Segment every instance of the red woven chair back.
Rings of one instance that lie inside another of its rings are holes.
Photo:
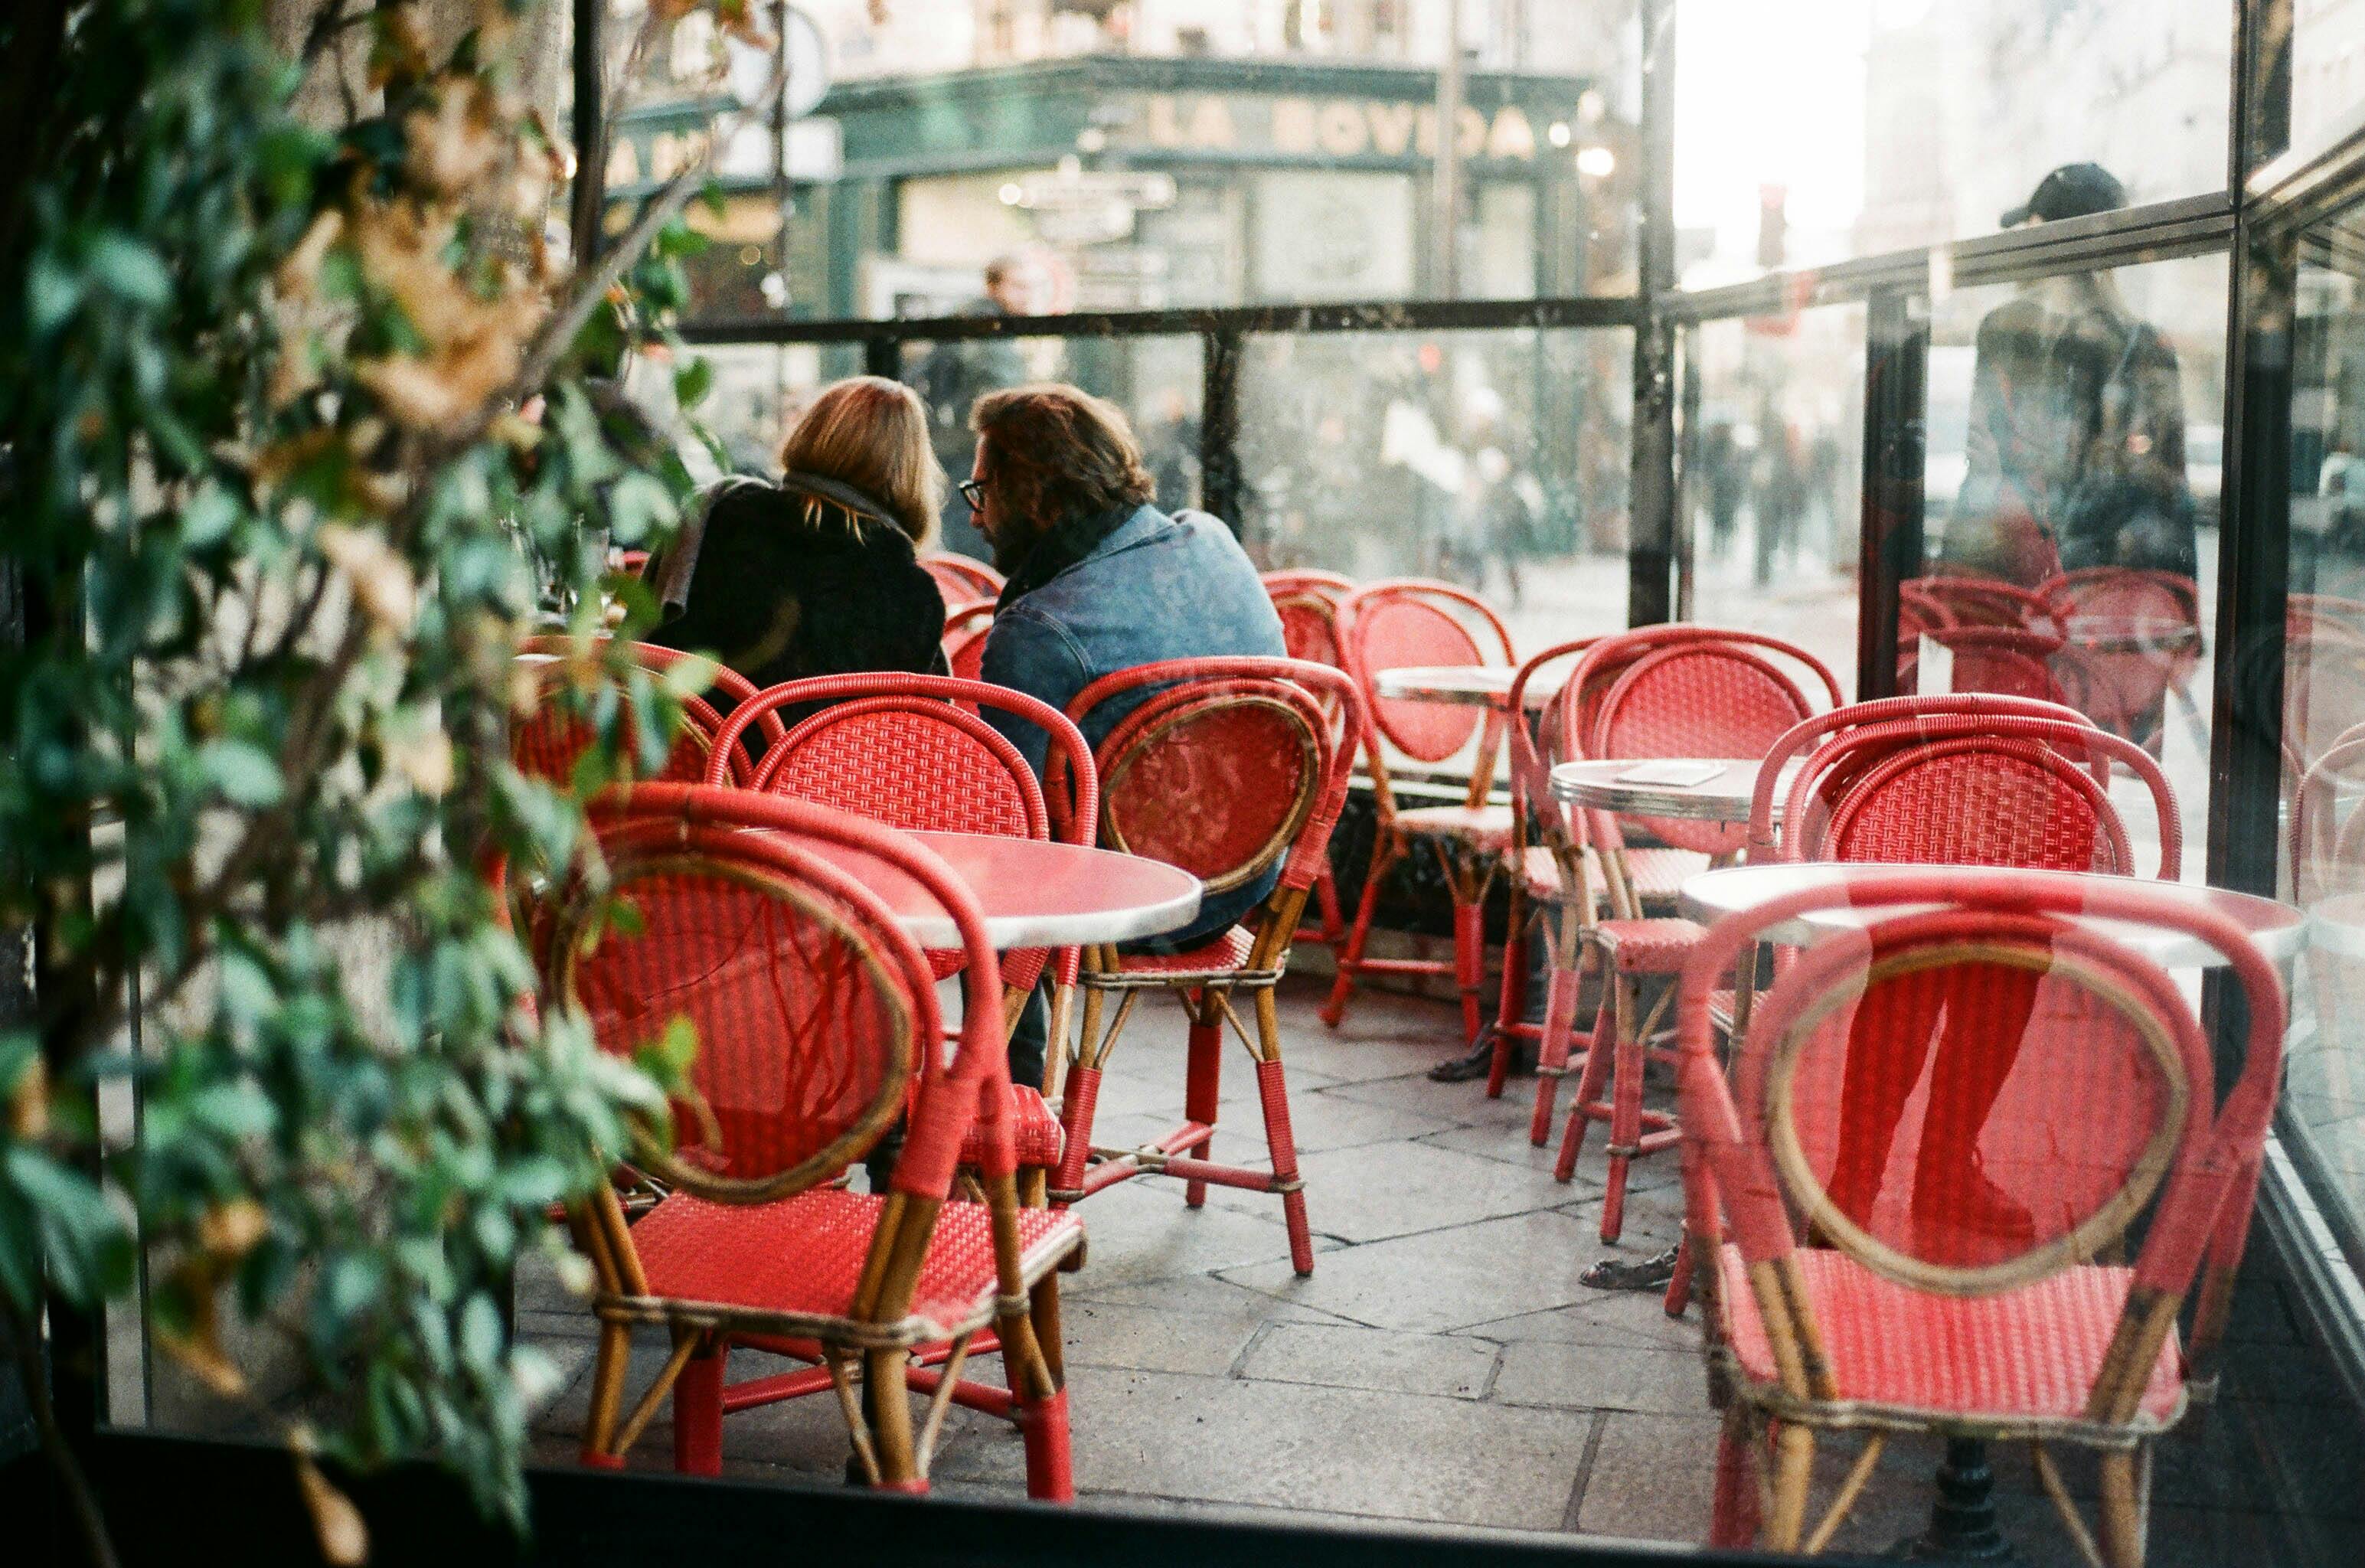
[[[1877,748],[1839,745],[1849,733],[1892,725],[1891,734],[1910,739],[1954,733],[1944,728],[1951,720],[2032,718],[2089,727],[2085,715],[2060,704],[1986,693],[1900,696],[1852,704],[1805,719],[1767,748],[1762,758],[1754,790],[1747,846],[1751,860],[1809,858],[1794,846],[1819,841],[1832,807],[1844,793],[1863,764],[1884,754]],[[1776,832],[1776,807],[1785,803],[1784,768],[1798,765],[1789,782],[1781,834]]]
[[[1375,682],[1384,670],[1414,666],[1479,665],[1507,666],[1516,663],[1509,634],[1495,611],[1475,596],[1452,585],[1418,580],[1379,582],[1355,591],[1340,602],[1338,619],[1344,641],[1346,666],[1361,689],[1376,734],[1403,755],[1422,763],[1442,762],[1471,742],[1486,717],[1481,709],[1433,702],[1381,699]]]
[[[539,696],[532,713],[512,720],[510,734],[510,759],[521,773],[563,787],[572,787],[577,765],[594,744],[603,719],[611,715],[621,727],[621,759],[627,778],[640,772],[639,727],[632,707],[613,687],[587,693],[568,681],[557,667],[544,666],[537,672]],[[683,722],[653,778],[693,783],[708,773],[713,737],[723,721],[702,698],[685,699]]]
[[[1949,650],[1952,657],[1951,689],[1956,692],[1983,692],[2030,699],[2072,706],[2051,664],[2063,649],[2062,639],[2044,633],[2017,628],[1969,625],[1933,632],[1933,638]]]
[[[977,599],[961,603],[948,610],[941,643],[949,673],[958,679],[975,680],[980,679],[986,640],[992,630],[995,606],[992,599]]]
[[[1053,753],[1073,764],[1090,757],[1081,734],[1048,705],[1006,689],[946,678],[880,673],[813,678],[768,688],[733,715],[724,735],[733,739],[752,716],[781,707],[824,700],[832,704],[804,720],[766,753],[751,782],[753,789],[835,807],[904,830],[960,832],[1089,844],[1091,816],[1073,812],[1063,799],[1056,813],[1018,748],[981,717],[980,707],[1014,713],[1048,732]],[[1020,990],[1033,986],[1048,955],[1041,949],[1011,952],[1001,966],[1004,982]],[[958,956],[947,954],[935,959],[940,973],[950,974]]]
[[[988,566],[970,557],[938,551],[922,555],[919,563],[936,582],[947,605],[981,599],[992,599],[998,598],[1004,580],[1000,574]]]
[[[657,778],[692,783],[704,776],[712,758],[712,743],[736,705],[757,694],[752,681],[727,666],[679,650],[634,642],[623,644],[624,654],[644,668],[661,672],[695,659],[712,669],[706,694],[684,700],[684,727]],[[523,772],[559,781],[566,780],[592,737],[584,704],[560,696],[555,703],[545,702],[527,722],[512,728],[512,758]],[[611,644],[605,637],[580,643],[565,634],[538,634],[522,641],[520,658],[548,671],[545,688],[558,685],[560,662],[599,657]],[[777,716],[767,712],[760,721],[765,740],[777,741],[785,732]],[[743,782],[750,758],[742,754],[731,759],[730,781]]]
[[[1719,922],[1687,961],[1680,987],[1681,1085],[1695,1234],[1713,1245],[1727,1213],[1744,1260],[1754,1267],[1793,1251],[1803,1223],[1875,1273],[1916,1290],[1959,1297],[2014,1289],[2111,1255],[2135,1218],[2150,1213],[2121,1327],[2159,1338],[2203,1253],[2225,1285],[2239,1255],[2279,1067],[2284,1004],[2272,968],[2238,928],[2215,912],[2137,883],[2048,882],[2007,871],[1946,884],[1902,868],[1893,878],[1799,892]],[[2238,1081],[2217,1110],[2209,1046],[2176,984],[2158,964],[2067,916],[2081,913],[2180,930],[2225,954],[2250,1005],[2250,1050]],[[1742,947],[1776,924],[1826,908],[1935,902],[1945,907],[1878,915],[1866,933],[1829,935],[1808,946],[1757,1006],[1728,1084],[1711,1041],[1708,993]],[[1828,1330],[1810,1322],[1800,1331],[1810,1345]]]
[[[1281,622],[1288,656],[1342,667],[1345,653],[1338,628],[1336,600],[1312,589],[1272,589],[1271,600]]]
[[[2161,843],[2158,876],[2173,880],[2180,872],[2181,824],[2172,789],[2157,763],[2143,749],[2081,719],[2052,717],[2043,711],[1955,712],[1928,709],[1907,717],[1855,723],[1810,755],[1789,787],[1782,854],[1790,859],[1912,862],[2140,874],[2126,829],[2106,790],[2113,764],[2125,767],[2149,791]]]
[[[1335,668],[1293,659],[1224,657],[1170,661],[1119,672],[1088,686],[1069,707],[1077,722],[1102,703],[1157,687],[1113,727],[1098,750],[1104,846],[1160,860],[1192,872],[1216,892],[1247,884],[1285,858],[1279,885],[1302,890],[1313,885],[1343,801],[1363,717],[1354,685]]]
[[[898,1187],[944,1196],[951,1164],[939,1148],[949,1118],[955,1145],[978,1110],[975,1081],[992,1076],[999,1055],[999,1010],[990,988],[985,932],[970,896],[941,862],[891,831],[824,809],[728,790],[659,784],[604,794],[591,811],[611,880],[604,891],[577,884],[558,904],[545,989],[587,1018],[600,1048],[622,1057],[663,1045],[685,1026],[695,1034],[685,1085],[671,1106],[671,1144],[639,1152],[667,1181],[704,1197],[738,1203],[772,1202],[832,1178],[862,1154],[901,1114],[913,1114],[913,1144],[927,1140],[920,1170],[898,1170]],[[955,918],[972,973],[969,1002],[985,1011],[964,1028],[958,1057],[948,1065],[932,1046],[942,1035],[931,969],[876,890],[891,883]]]
[[[1725,629],[1679,624],[1647,628],[1602,640],[1585,653],[1567,678],[1556,706],[1565,755],[1600,759],[1673,757],[1754,759],[1815,710],[1839,702],[1836,678],[1810,654],[1778,639]],[[1672,846],[1720,857],[1739,850],[1746,840],[1743,825],[1669,819],[1630,818]],[[1618,830],[1607,819],[1597,816],[1606,841]],[[1800,676],[1818,689],[1811,698]]]

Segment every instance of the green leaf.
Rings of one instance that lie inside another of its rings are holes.
[[[276,803],[284,795],[284,782],[274,756],[250,742],[222,738],[204,745],[197,756],[203,776],[232,804],[261,809]]]
[[[104,233],[92,246],[87,261],[90,274],[120,298],[138,304],[160,308],[171,298],[172,277],[154,248],[122,233]]]
[[[675,396],[679,406],[686,409],[696,407],[705,398],[712,387],[713,376],[712,363],[702,355],[691,358],[676,372],[674,378]]]

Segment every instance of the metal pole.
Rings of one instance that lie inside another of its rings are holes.
[[[1227,522],[1238,536],[1245,530],[1241,510],[1245,487],[1237,446],[1239,431],[1239,371],[1245,345],[1244,336],[1236,330],[1216,330],[1203,336],[1203,388],[1201,445],[1201,508]]]
[[[1899,588],[1903,579],[1919,575],[1923,551],[1926,382],[1930,334],[1928,303],[1910,291],[1891,290],[1874,296],[1867,308],[1859,574],[1858,699],[1866,700],[1894,694],[1899,655]]]
[[[1445,0],[1445,48],[1437,76],[1436,140],[1434,153],[1432,237],[1432,294],[1439,298],[1456,298],[1459,294],[1459,256],[1462,173],[1458,133],[1464,98],[1464,69],[1461,0]]]
[[[1636,626],[1665,622],[1673,610],[1674,526],[1674,400],[1671,366],[1673,345],[1665,297],[1674,286],[1673,134],[1676,0],[1642,0],[1642,208],[1638,249],[1638,292],[1642,308],[1634,348],[1631,471],[1630,483],[1629,622]]]
[[[602,24],[607,0],[573,0],[573,83],[572,135],[577,162],[570,211],[571,244],[578,268],[595,262],[601,246],[605,193],[604,82]]]

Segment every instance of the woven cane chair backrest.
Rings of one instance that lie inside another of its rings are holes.
[[[2044,593],[1995,578],[1959,573],[1943,573],[1912,579],[1905,586],[1918,597],[1942,607],[1955,626],[2052,630],[2057,624],[2057,610]]]
[[[768,1203],[832,1178],[865,1152],[900,1114],[908,1124],[893,1182],[898,1193],[946,1197],[965,1137],[981,1122],[987,1173],[1014,1170],[1014,1138],[1006,1116],[1006,1066],[992,946],[973,894],[943,862],[895,830],[826,807],[738,790],[657,783],[607,792],[589,806],[617,896],[604,901],[579,885],[559,902],[544,991],[580,1010],[603,1049],[628,1056],[688,1025],[696,1038],[686,1086],[672,1107],[672,1147],[640,1151],[656,1171],[688,1192],[725,1202]],[[949,918],[959,934],[964,1019],[947,1053],[931,966],[891,913],[891,908]],[[617,902],[632,910],[628,920],[609,918]]]
[[[2025,698],[2073,706],[2052,666],[2065,645],[2060,638],[2038,632],[2014,628],[1972,625],[1954,627],[1932,633],[1932,640],[1947,648],[1951,660],[1950,689],[1955,692],[1980,692]]]
[[[583,720],[597,710],[589,703],[563,696],[566,667],[578,659],[596,659],[610,646],[610,639],[597,638],[581,643],[566,634],[541,634],[525,639],[520,649],[521,661],[540,672],[544,690],[560,693],[555,711],[538,711],[528,723],[512,730],[512,754],[521,771],[564,782],[593,736]],[[622,644],[625,655],[646,670],[663,672],[693,659],[709,666],[707,691],[684,700],[683,729],[657,778],[692,783],[703,775],[712,755],[712,742],[728,715],[757,692],[752,681],[727,666],[682,651],[630,641]],[[775,715],[766,714],[762,732],[767,741],[776,741],[785,732]],[[731,778],[741,780],[748,757],[733,758]],[[619,716],[629,725],[633,718],[628,708]]]
[[[1868,942],[1809,946],[1758,1004],[1735,1080],[1743,1126],[1759,1139],[1793,1215],[1876,1272],[1922,1290],[1965,1296],[2022,1286],[2069,1266],[2110,1257],[2128,1225],[2153,1202],[2172,1162],[2197,1158],[2207,1133],[2210,1060],[2196,1020],[2166,972],[2132,951],[2058,919],[1952,911],[1886,923]]]
[[[941,643],[948,671],[956,679],[979,680],[986,642],[992,629],[995,607],[992,599],[977,599],[957,604],[948,610]]]
[[[697,1041],[685,1088],[671,1104],[673,1147],[641,1151],[657,1175],[701,1196],[742,1203],[774,1201],[833,1177],[863,1153],[905,1107],[920,1043],[939,1027],[931,969],[871,893],[848,876],[780,837],[723,827],[633,819],[604,824],[600,838],[612,875],[612,895],[633,918],[592,925],[597,905],[588,897],[563,913],[549,946],[561,969],[554,990],[584,1014],[603,1050],[629,1058],[687,1023]]]
[[[1442,763],[1469,744],[1487,720],[1482,709],[1431,701],[1379,698],[1375,682],[1383,672],[1395,668],[1443,666],[1508,666],[1516,663],[1509,635],[1496,614],[1477,597],[1450,584],[1408,580],[1372,584],[1348,596],[1340,604],[1339,619],[1345,644],[1345,664],[1361,688],[1376,734],[1407,757],[1424,764]]]
[[[2154,874],[2171,880],[2180,873],[2181,823],[2172,788],[2157,764],[2141,747],[2089,723],[2028,713],[1925,713],[1892,721],[1860,723],[1835,735],[1810,756],[1789,786],[1782,853],[1791,859],[1939,863],[2141,874],[2124,823],[2107,789],[2114,765],[2131,773],[2149,795],[2161,852]]]
[[[2041,880],[2006,870],[1945,879],[1904,868],[1888,876],[1800,890],[1718,921],[1685,962],[1678,1027],[1689,1229],[1712,1250],[1731,1233],[1766,1323],[1780,1321],[1808,1352],[1844,1326],[1816,1324],[1784,1283],[1805,1226],[1875,1272],[1918,1291],[1967,1296],[2016,1288],[2080,1263],[2110,1262],[2131,1221],[2148,1215],[2131,1275],[2095,1277],[2125,1305],[2085,1413],[2090,1420],[2125,1421],[2198,1269],[2209,1272],[2193,1349],[2214,1338],[2244,1245],[2280,1070],[2284,1002],[2273,968],[2239,927],[2215,910],[2141,882]],[[2165,971],[2073,916],[2167,927],[2218,950],[2247,1002],[2249,1028],[2240,1077],[2217,1100],[2210,1052],[2191,1009]],[[1728,1080],[1712,1030],[1711,994],[1726,967],[1769,929],[1827,909],[1873,920],[1866,930],[1826,936],[1807,948],[1758,1005]],[[1827,1398],[1809,1354],[1796,1392]],[[1964,1405],[1980,1403],[1976,1389],[1950,1391]],[[1882,905],[1923,905],[1876,916]]]
[[[1199,877],[1212,893],[1248,884],[1285,858],[1280,886],[1304,890],[1317,874],[1343,799],[1362,721],[1353,685],[1343,673],[1302,660],[1227,657],[1172,661],[1120,672],[1087,687],[1069,709],[1079,722],[1099,704],[1157,687],[1116,723],[1099,747],[1102,844],[1177,866]]]
[[[632,707],[612,686],[587,693],[555,669],[540,675],[539,696],[531,713],[512,720],[510,735],[510,759],[521,773],[563,787],[572,787],[577,765],[592,747],[603,722],[611,717],[620,727],[620,762],[627,778],[640,774],[639,726]],[[713,736],[723,722],[702,698],[684,699],[683,721],[654,778],[693,783],[708,773]]]

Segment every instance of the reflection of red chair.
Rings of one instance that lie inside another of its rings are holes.
[[[2236,925],[2214,912],[2135,883],[2044,884],[2009,870],[1945,879],[1905,870],[1785,897],[1717,923],[1684,967],[1678,1034],[1688,1226],[1710,1269],[1710,1375],[1724,1405],[1711,1542],[1819,1551],[1844,1518],[1890,1432],[2029,1439],[2045,1487],[2082,1547],[2092,1543],[2046,1445],[2071,1442],[2101,1450],[2100,1557],[2122,1568],[2142,1562],[2150,1442],[2181,1418],[2190,1385],[2207,1377],[2245,1240],[2281,1059],[2284,1003],[2270,965]],[[2217,1109],[2211,1049],[2181,992],[2159,966],[2068,917],[2115,917],[2186,932],[2226,956],[2248,1002],[2249,1036],[2240,1078]],[[1714,1045],[1709,997],[1743,950],[1772,927],[1818,910],[1938,901],[1946,907],[1881,918],[1866,935],[1830,935],[1805,949],[1761,1003],[1728,1083]],[[1989,1025],[1964,1032],[1972,1051],[1933,1066],[1907,1121],[1877,1149],[1853,1141],[1847,1086],[1865,1077],[1919,1081],[1932,1054],[1922,1023],[1933,1002]],[[1870,1430],[1866,1451],[1811,1533],[1805,1525],[1818,1429]],[[2133,1268],[2106,1264],[2134,1219],[2150,1214]],[[2190,1349],[2180,1342],[2176,1316],[2198,1272],[2202,1284]],[[1872,1182],[1844,1191],[1852,1169],[1877,1163]],[[1802,1246],[1799,1219],[1827,1246]]]
[[[2055,610],[2044,594],[2003,580],[1961,571],[1945,571],[1906,581],[1900,592],[1941,608],[1952,625],[1971,627],[1981,626],[2057,631]]]
[[[1274,988],[1343,802],[1363,718],[1354,683],[1330,667],[1291,659],[1226,657],[1166,661],[1115,673],[1089,685],[1069,706],[1078,722],[1104,702],[1136,700],[1099,746],[1102,844],[1167,862],[1198,876],[1211,894],[1250,886],[1278,867],[1276,885],[1250,920],[1181,953],[1094,951],[1085,963],[1083,1023],[1063,1101],[1066,1148],[1052,1196],[1073,1201],[1138,1175],[1160,1173],[1184,1179],[1186,1204],[1200,1207],[1209,1182],[1279,1195],[1295,1271],[1311,1274],[1314,1257],[1285,1089]],[[1134,1148],[1093,1148],[1090,1141],[1104,1063],[1141,992],[1164,990],[1182,998],[1189,1019],[1183,1120],[1173,1131]],[[1209,1158],[1218,1106],[1225,1025],[1239,1031],[1255,1062],[1269,1163],[1266,1169],[1218,1164]],[[1231,1006],[1236,991],[1254,999],[1253,1038]],[[1105,998],[1120,998],[1104,1035],[1099,1029]]]
[[[2203,648],[2197,588],[2191,577],[2164,571],[2102,566],[2079,569],[2041,584],[2068,641],[2052,663],[2069,701],[2103,727],[2145,744],[2157,755],[2160,744],[2159,721],[2167,696],[2174,694],[2205,744],[2205,728],[2188,687]]]
[[[2341,735],[2307,767],[2292,794],[2290,859],[2293,900],[2330,933],[2353,935],[2365,929],[2365,811],[2356,804],[2365,793],[2365,725]],[[2352,1046],[2359,1015],[2365,1015],[2365,962],[2354,956],[2355,943],[2323,941],[2312,944],[2306,957],[2315,1000],[2314,1079],[2332,1104],[2354,1104],[2357,1092]]]
[[[1348,669],[1361,689],[1372,722],[1366,749],[1377,819],[1375,840],[1352,924],[1337,956],[1337,978],[1321,1016],[1336,1027],[1355,984],[1363,974],[1452,975],[1461,994],[1464,1042],[1474,1043],[1481,1025],[1485,958],[1482,917],[1485,896],[1513,837],[1509,809],[1491,803],[1494,756],[1502,716],[1477,708],[1379,697],[1377,678],[1388,669],[1436,666],[1508,666],[1516,663],[1509,633],[1495,611],[1475,596],[1452,585],[1419,580],[1375,583],[1349,595],[1339,607]],[[1376,902],[1385,873],[1418,842],[1431,846],[1448,880],[1454,906],[1454,955],[1452,961],[1364,957]],[[1434,766],[1452,757],[1476,740],[1477,756],[1462,804],[1404,809],[1396,803],[1384,751],[1389,746],[1409,762]]]
[[[1952,666],[1950,689],[1954,692],[1985,692],[2025,698],[2067,705],[2067,696],[2051,666],[2063,645],[2060,637],[2046,633],[2010,627],[1959,625],[1931,632],[1930,638],[1948,650]],[[1918,682],[1918,657],[1909,654],[1900,658],[1900,686]]]
[[[1598,759],[1689,757],[1754,759],[1818,707],[1838,704],[1838,681],[1811,654],[1776,638],[1723,629],[1672,624],[1607,638],[1585,651],[1570,673],[1555,709],[1562,746],[1572,755]],[[1644,1017],[1641,991],[1645,979],[1672,976],[1700,930],[1689,920],[1646,917],[1622,835],[1638,827],[1676,849],[1720,862],[1738,853],[1745,838],[1741,824],[1572,811],[1568,837],[1593,844],[1608,876],[1616,919],[1591,924],[1584,938],[1604,969],[1603,999],[1553,1168],[1556,1180],[1570,1181],[1592,1122],[1609,1124],[1608,1165],[1600,1231],[1605,1242],[1619,1238],[1631,1160],[1674,1146],[1678,1135],[1671,1117],[1643,1109],[1644,1070],[1656,1014]],[[1537,1123],[1548,1123],[1552,1076],[1565,1070],[1571,1044],[1548,1033],[1540,1052]],[[1590,896],[1582,885],[1568,891],[1582,905]]]
[[[919,563],[936,582],[947,605],[981,599],[992,599],[998,597],[1005,580],[988,565],[970,557],[946,552],[930,552],[920,556]]]
[[[639,766],[635,707],[618,687],[600,684],[596,670],[613,645],[606,637],[578,641],[560,633],[526,638],[519,650],[522,664],[534,673],[539,697],[533,712],[510,726],[510,759],[521,773],[564,786],[571,782],[577,765],[602,726],[611,722],[621,726],[621,753],[629,777]],[[673,649],[629,642],[622,646],[622,655],[647,671],[662,673],[688,661],[712,665],[710,689],[716,700],[695,695],[683,698],[683,722],[661,763],[645,777],[691,783],[706,776],[713,744],[725,714],[757,689],[736,671]],[[745,757],[734,757],[730,781],[738,782]],[[783,733],[776,717],[768,726],[772,736]]]
[[[767,751],[750,781],[753,789],[849,811],[902,830],[936,830],[1091,844],[1097,788],[1088,748],[1075,726],[1056,710],[1013,689],[940,677],[878,673],[820,678],[768,688],[735,711],[723,731],[724,750],[758,714],[814,702],[828,702]],[[1016,715],[1046,732],[1054,763],[1073,778],[1074,804],[1060,791],[1048,805],[1031,768],[1013,744],[980,716],[981,708]],[[1012,1090],[1023,1164],[1046,1170],[1058,1161],[1059,1129],[1042,1097],[1047,1085],[1021,1084]],[[1007,953],[1001,958],[1003,1029],[1005,1038],[1050,956],[1042,949]],[[1061,1031],[1077,956],[1063,957],[1053,1010],[1053,1038]],[[958,972],[961,954],[931,955],[939,980]]]
[[[1061,1501],[1073,1496],[1054,1270],[1082,1248],[1082,1227],[1070,1213],[1017,1206],[1003,1049],[995,1024],[992,951],[973,896],[943,862],[901,834],[834,811],[738,790],[658,784],[605,797],[592,808],[612,886],[572,889],[555,908],[544,991],[585,1016],[601,1049],[629,1058],[689,1024],[698,1044],[672,1112],[673,1141],[637,1151],[672,1193],[632,1225],[605,1187],[569,1217],[595,1269],[600,1334],[582,1462],[614,1470],[670,1392],[677,1469],[719,1474],[723,1413],[834,1389],[853,1429],[858,1462],[882,1489],[923,1493],[941,1418],[951,1403],[1012,1418],[1025,1438],[1030,1495]],[[951,916],[962,937],[968,1015],[947,1060],[931,969],[862,876],[843,868],[848,851],[914,883]],[[890,1194],[859,1194],[830,1184],[901,1115],[909,1127]],[[672,1354],[629,1416],[622,1399],[634,1325],[668,1329]],[[726,1359],[739,1347],[786,1358],[803,1366],[725,1386]],[[984,1203],[949,1196],[963,1143],[980,1146]],[[1006,1388],[962,1379],[969,1357],[1000,1351]],[[907,1387],[934,1394],[916,1437]],[[606,893],[635,911],[631,924],[608,919]]]

